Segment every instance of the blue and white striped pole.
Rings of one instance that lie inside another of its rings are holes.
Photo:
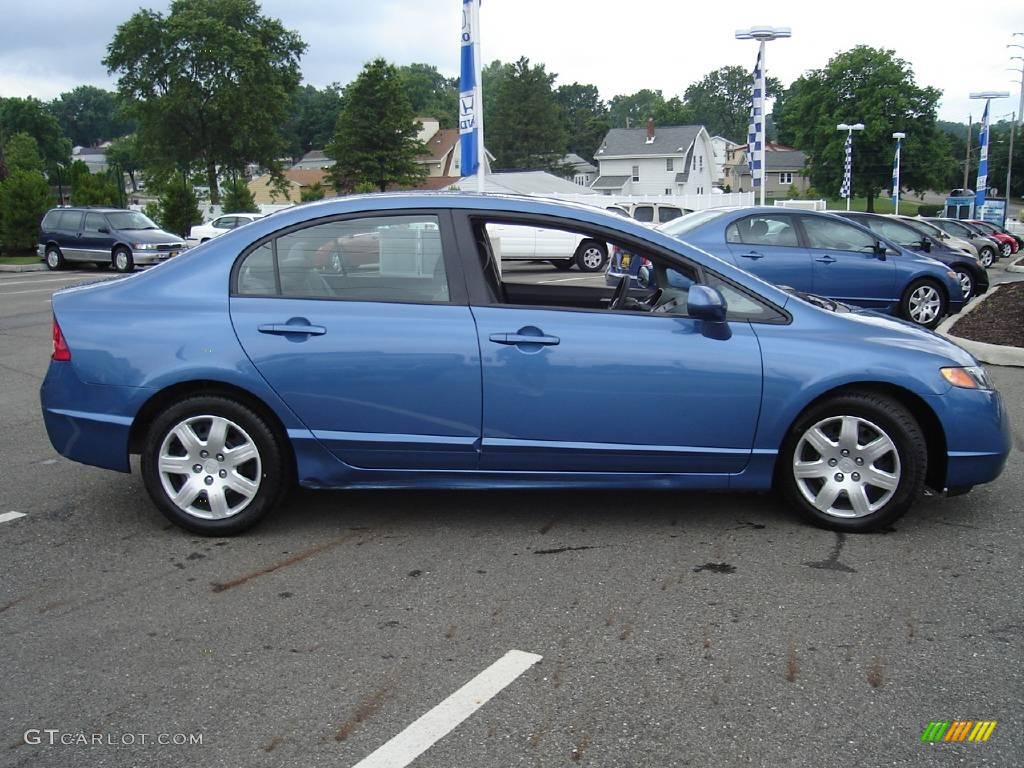
[[[847,131],[847,137],[844,144],[844,172],[843,179],[840,191],[840,197],[846,197],[846,210],[849,211],[851,207],[852,185],[852,132],[864,130],[865,127],[863,123],[850,124],[842,123],[837,125],[837,130],[843,131]]]
[[[894,158],[893,177],[892,201],[894,206],[895,214],[899,215],[900,185],[901,155],[901,141],[907,135],[902,132],[895,132],[891,135],[896,139],[896,148]]]
[[[750,120],[748,131],[748,164],[751,174],[754,191],[760,191],[760,205],[765,205],[764,164],[765,139],[764,128],[764,54],[765,44],[762,40],[759,47],[759,51],[753,74]]]
[[[484,193],[484,175],[485,165],[483,137],[482,66],[480,52],[479,16],[480,0],[463,0],[461,42],[459,117],[461,172],[462,177],[477,175],[477,192]]]
[[[986,100],[979,138],[980,152],[976,186],[975,207],[975,216],[981,216],[982,207],[985,203],[987,188],[987,167],[989,136],[989,116],[990,100]]]

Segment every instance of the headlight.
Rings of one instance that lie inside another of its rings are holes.
[[[955,387],[971,389],[992,389],[983,367],[977,366],[966,366],[964,367],[944,367],[939,370],[946,380]]]
[[[149,243],[136,243],[132,245],[133,249],[140,250],[154,250],[158,248],[157,244]]]
[[[946,275],[953,280],[959,282],[959,276],[956,272],[951,270],[947,270]]]

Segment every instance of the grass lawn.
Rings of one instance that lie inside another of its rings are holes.
[[[11,265],[27,265],[41,263],[40,258],[36,255],[17,255],[13,256],[9,255],[0,256],[0,264]]]

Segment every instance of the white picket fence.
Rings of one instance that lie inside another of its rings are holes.
[[[708,194],[700,195],[608,195],[551,193],[542,197],[570,201],[600,207],[628,204],[649,204],[658,203],[693,210],[701,210],[709,208],[751,206],[755,204],[753,192]]]

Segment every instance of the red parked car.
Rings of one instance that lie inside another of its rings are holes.
[[[998,241],[1000,245],[1001,256],[1006,257],[1018,252],[1020,245],[1018,239],[1001,228],[988,222],[981,220],[966,220],[967,223],[982,231],[982,233]]]

